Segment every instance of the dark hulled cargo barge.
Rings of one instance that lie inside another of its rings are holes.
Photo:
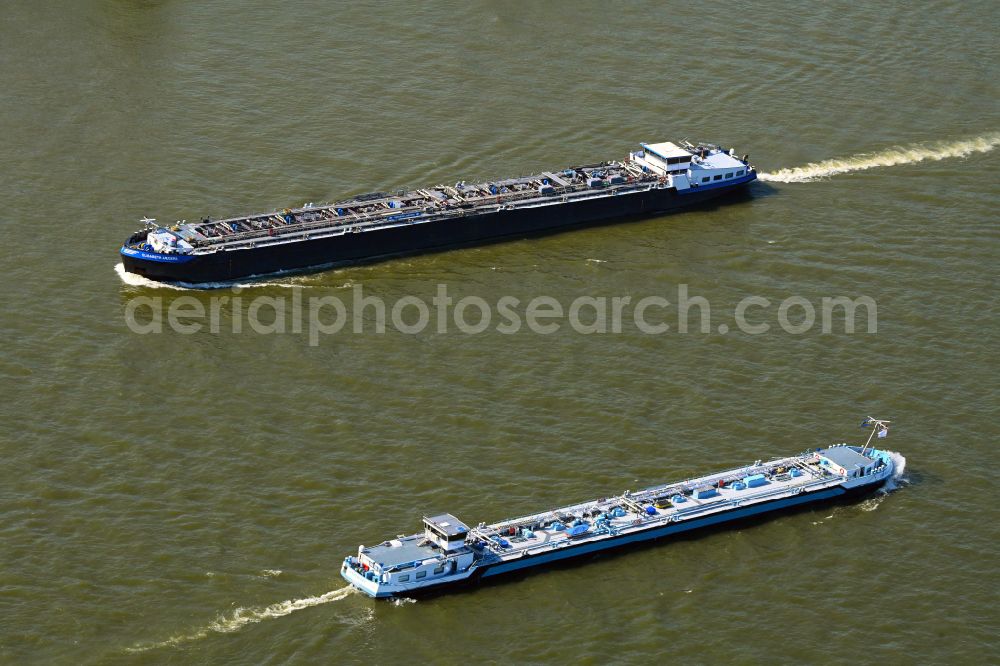
[[[195,223],[180,222],[166,228],[144,218],[145,228],[132,235],[120,249],[125,270],[154,280],[199,284],[359,262],[567,229],[571,227],[652,215],[701,203],[743,187],[756,179],[756,171],[747,159],[713,145],[665,142],[645,145],[622,161],[604,162],[530,176],[473,184],[462,182],[406,192],[369,194],[327,204],[219,220],[206,219]]]

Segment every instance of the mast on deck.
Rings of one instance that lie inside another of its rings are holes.
[[[891,421],[878,419],[869,416],[862,422],[861,427],[865,428],[872,427],[872,431],[868,439],[862,449],[860,454],[863,454],[870,445],[873,438],[886,438]]]

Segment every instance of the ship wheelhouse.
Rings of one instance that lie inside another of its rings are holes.
[[[655,172],[664,175],[684,175],[690,167],[693,155],[689,150],[671,142],[660,142],[662,143],[650,144],[642,143],[643,154],[636,156]]]
[[[432,542],[446,552],[456,551],[464,547],[466,538],[470,529],[461,521],[450,514],[439,514],[441,515],[423,519],[425,539]]]

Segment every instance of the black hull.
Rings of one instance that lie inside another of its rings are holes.
[[[708,517],[694,521],[685,531],[633,542],[612,543],[596,552],[584,552],[551,562],[546,562],[488,577],[484,575],[488,570],[481,570],[469,578],[461,581],[444,583],[440,585],[416,589],[398,596],[424,598],[485,585],[500,584],[525,578],[530,575],[552,569],[579,566],[598,556],[619,556],[639,549],[659,546],[668,541],[699,538],[738,526],[749,526],[769,521],[778,516],[800,513],[823,506],[855,503],[874,494],[885,486],[885,481],[851,489],[831,498],[820,498],[795,505],[775,508],[744,517],[737,517],[714,523]],[[762,508],[783,502],[788,498],[774,500],[757,506]]]
[[[553,233],[578,227],[606,224],[655,215],[696,205],[744,190],[748,182],[726,187],[713,187],[679,194],[673,188],[657,189],[544,206],[492,211],[471,211],[467,216],[409,224],[329,237],[199,255],[183,263],[168,263],[122,254],[125,270],[158,281],[197,283],[226,282],[243,278],[293,271],[306,271],[330,266],[373,262],[389,258]]]

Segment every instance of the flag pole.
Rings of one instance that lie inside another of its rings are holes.
[[[861,453],[863,455],[877,433],[888,429],[888,425],[890,421],[881,420],[868,416],[868,422],[873,425],[872,431],[867,441],[863,447]]]

